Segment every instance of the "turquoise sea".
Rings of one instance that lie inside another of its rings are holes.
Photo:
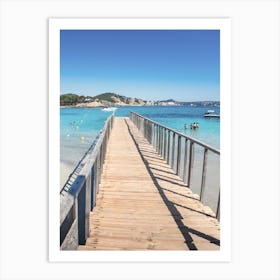
[[[207,110],[214,110],[219,114],[220,108],[214,107],[176,106],[129,106],[127,107],[121,107],[116,110],[115,116],[125,116],[129,117],[129,112],[132,111],[165,125],[168,127],[178,130],[202,141],[214,147],[219,148],[220,146],[220,120],[215,118],[204,118],[203,115]],[[61,162],[75,166],[98,134],[111,112],[105,112],[98,108],[60,108],[60,146],[61,152],[60,156]],[[199,122],[199,129],[194,130],[190,129],[190,124],[194,122]],[[187,129],[183,129],[185,124],[186,124]]]
[[[98,108],[60,108],[60,158],[62,174],[61,183],[63,185],[67,177],[77,164],[101,130],[106,120],[112,112],[105,112]],[[204,118],[203,115],[207,110],[215,110],[216,113],[220,113],[220,107],[178,106],[129,106],[118,108],[115,112],[115,116],[129,117],[130,110],[162,124],[168,127],[175,129],[200,140],[216,148],[220,149],[220,120],[215,118]],[[209,156],[210,166],[208,174],[217,174],[212,178],[208,175],[212,185],[216,185],[219,180],[219,162],[216,158]],[[193,181],[193,185],[196,185],[199,189],[200,171],[199,165],[202,160],[202,150],[197,148],[197,155],[194,164],[195,169]],[[190,129],[190,124],[194,122],[199,122],[199,129],[194,130]],[[184,128],[185,123],[187,128]],[[199,191],[198,189],[193,191]]]

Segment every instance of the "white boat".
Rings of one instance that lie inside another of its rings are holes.
[[[204,115],[204,117],[213,118],[220,118],[220,114],[216,114],[214,110],[208,110]]]
[[[106,107],[101,110],[103,111],[109,112],[114,111],[118,109],[115,107]]]

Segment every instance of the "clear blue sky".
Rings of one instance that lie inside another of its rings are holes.
[[[60,41],[61,93],[73,93],[92,96],[106,92],[112,92],[130,97],[136,97],[148,100],[160,100],[172,98],[179,101],[220,100],[220,30],[87,30],[61,30]]]

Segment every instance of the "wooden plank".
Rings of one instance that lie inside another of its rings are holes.
[[[219,224],[212,210],[202,204],[199,199],[174,172],[164,159],[159,156],[157,152],[132,123],[128,118],[116,118],[108,143],[101,180],[96,202],[96,206],[90,214],[90,234],[85,246],[80,246],[78,250],[219,250],[219,243],[220,231]],[[163,139],[162,135],[158,134],[156,138]]]

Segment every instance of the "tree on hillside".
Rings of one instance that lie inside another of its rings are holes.
[[[69,94],[66,94],[60,95],[60,105],[63,106],[76,105],[78,103],[80,96],[75,94],[67,93]]]

